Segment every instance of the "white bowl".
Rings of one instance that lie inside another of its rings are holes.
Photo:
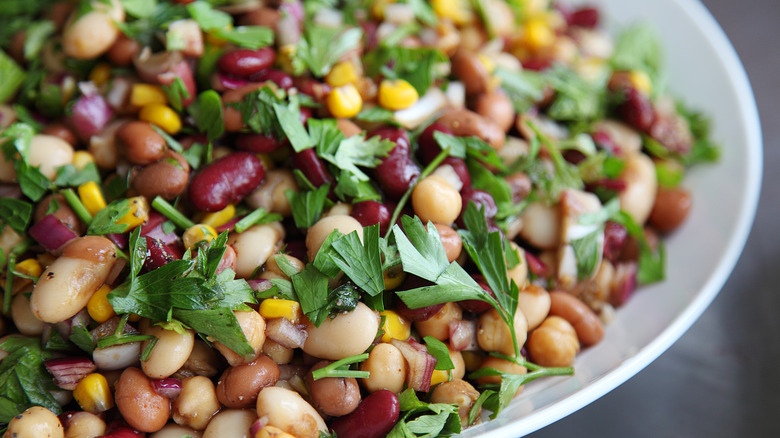
[[[575,376],[549,378],[528,384],[524,392],[495,420],[467,430],[461,435],[465,437],[518,437],[537,430],[579,409],[610,391],[640,371],[669,347],[687,330],[713,300],[730,274],[743,248],[753,221],[759,196],[762,164],[762,144],[760,124],[753,94],[743,67],[725,34],[703,5],[695,0],[587,0],[570,2],[598,4],[608,28],[615,29],[642,19],[653,23],[664,43],[669,89],[691,106],[702,110],[712,117],[713,136],[722,146],[722,156],[717,164],[694,167],[683,184],[692,190],[694,200],[693,209],[685,225],[667,241],[667,281],[639,289],[624,307],[618,309],[616,320],[607,327],[605,339],[598,345],[581,353],[575,363]]]

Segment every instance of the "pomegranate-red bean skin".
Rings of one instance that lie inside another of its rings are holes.
[[[382,438],[392,429],[398,420],[400,413],[400,406],[396,394],[387,390],[379,390],[367,396],[353,412],[343,417],[338,418],[331,426],[333,431],[340,437],[359,438]]]
[[[172,246],[167,245],[160,240],[145,236],[147,248],[147,255],[143,265],[146,270],[151,270],[159,268],[172,261],[181,259],[182,254]]]
[[[643,132],[649,132],[655,118],[655,113],[652,104],[650,100],[633,87],[623,87],[624,101],[618,107],[618,113],[622,116],[623,120],[637,129]]]
[[[254,153],[260,153],[264,154],[273,152],[284,146],[285,142],[279,140],[270,134],[259,134],[250,133],[246,134],[239,134],[235,140],[235,144],[238,149]]]
[[[612,262],[617,261],[628,238],[628,233],[626,227],[621,224],[612,221],[608,221],[605,226],[604,238],[605,236],[603,254],[606,259]]]
[[[437,131],[451,135],[453,134],[449,128],[443,124],[438,122],[434,122],[425,129],[418,137],[419,148],[418,153],[421,162],[426,165],[432,161],[441,151],[441,149],[435,139],[433,134]]]
[[[402,129],[389,127],[375,130],[368,137],[378,136],[383,139],[393,141],[396,145],[375,169],[376,178],[380,186],[390,199],[399,199],[405,193],[418,177],[420,173],[419,167],[411,160],[410,151],[410,142],[406,131]]]
[[[264,170],[261,160],[251,153],[245,152],[234,152],[210,164],[193,178],[190,187],[189,196],[194,207],[201,211],[213,212],[221,210],[229,204],[238,202],[258,186],[264,178]]]
[[[326,167],[324,162],[317,156],[314,149],[307,149],[293,155],[293,167],[300,170],[315,187],[318,187],[325,184],[333,182],[333,177]]]
[[[265,47],[257,50],[243,49],[236,50],[223,54],[218,61],[218,67],[220,71],[239,77],[247,78],[264,70],[271,66],[276,58],[273,49]]]
[[[364,227],[376,224],[379,224],[381,234],[385,234],[388,228],[392,213],[392,212],[388,206],[376,201],[363,201],[353,205],[351,216],[357,220]]]
[[[458,302],[458,305],[465,310],[476,314],[480,314],[485,312],[491,309],[492,305],[484,301],[478,300],[463,300]],[[480,275],[475,275],[474,278],[480,286],[484,290],[494,297],[495,295],[491,288],[487,284],[484,278]]]
[[[258,82],[271,81],[279,87],[285,90],[288,90],[293,87],[294,83],[293,78],[283,71],[276,69],[266,69],[250,76],[249,79],[252,82]]]
[[[568,24],[572,26],[577,26],[587,28],[594,28],[599,25],[600,15],[598,9],[590,7],[586,7],[576,10],[567,17]]]

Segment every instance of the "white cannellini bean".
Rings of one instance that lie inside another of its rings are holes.
[[[147,376],[154,379],[161,379],[169,377],[184,365],[193,350],[194,344],[194,332],[191,330],[186,330],[180,334],[173,330],[167,330],[157,326],[152,326],[142,332],[146,335],[151,335],[155,337],[157,341],[148,359],[141,363],[142,369]],[[143,347],[145,349],[149,341],[145,341]]]
[[[623,171],[619,178],[624,181],[626,186],[624,190],[620,192],[619,196],[621,209],[629,213],[638,224],[645,223],[652,209],[656,196],[658,183],[654,163],[648,156],[640,153],[627,157]]]
[[[251,409],[229,409],[220,412],[212,418],[203,433],[203,438],[250,438],[250,434],[249,429],[256,420],[257,416]]]
[[[313,356],[324,359],[337,360],[362,353],[370,346],[374,339],[379,326],[380,319],[377,313],[363,303],[359,303],[353,311],[338,314],[334,319],[326,318],[318,328],[311,323],[307,328],[308,336],[303,348],[304,352]]]
[[[561,218],[559,209],[555,206],[548,206],[541,202],[533,202],[526,207],[521,215],[523,225],[519,233],[522,237],[532,245],[541,249],[549,249],[556,248],[560,242],[559,234]]]
[[[285,234],[283,227],[278,221],[273,223],[256,225],[239,234],[232,234],[227,243],[233,247],[236,252],[236,275],[241,278],[249,278],[256,269],[264,264],[270,256],[278,251],[280,243],[284,238]]]
[[[276,427],[299,438],[319,438],[319,432],[328,430],[324,421],[317,411],[296,392],[280,387],[267,387],[262,389],[258,395],[256,410],[259,417],[267,417],[269,425]]]
[[[57,168],[72,163],[74,151],[72,146],[61,138],[52,135],[38,134],[33,136],[30,145],[28,160],[29,164],[34,167],[38,166],[42,174],[51,180],[55,180],[57,173]]]

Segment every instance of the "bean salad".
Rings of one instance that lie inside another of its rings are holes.
[[[692,207],[692,197],[683,180],[688,167],[717,159],[719,149],[709,138],[708,120],[666,91],[661,48],[653,28],[640,23],[607,34],[599,9],[545,0],[5,0],[0,3],[0,281],[3,316],[0,320],[0,428],[3,437],[302,438],[445,437],[494,418],[535,378],[564,379],[576,372],[577,353],[599,343],[616,311],[639,286],[664,279],[664,237],[680,227]]]

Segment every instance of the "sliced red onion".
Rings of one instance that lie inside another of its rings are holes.
[[[146,434],[142,432],[139,432],[126,425],[123,421],[115,421],[108,426],[108,430],[106,434],[96,438],[142,438],[146,436]]]
[[[55,252],[71,240],[78,237],[76,233],[65,225],[54,215],[50,214],[45,216],[28,230],[28,234],[50,252]]]
[[[246,281],[252,289],[256,292],[264,292],[270,289],[274,286],[270,280],[264,279],[251,279]]]
[[[159,394],[171,400],[175,399],[180,393],[182,389],[182,384],[181,380],[174,378],[168,378],[164,379],[154,379],[151,381],[153,389]]]
[[[214,75],[215,88],[221,88],[225,90],[230,90],[239,88],[248,84],[249,82],[245,79],[239,78],[219,72]]]
[[[250,428],[250,436],[254,436],[253,437],[269,423],[269,419],[267,415],[264,415],[253,423]]]
[[[612,305],[616,307],[620,306],[628,300],[635,290],[637,283],[637,278],[638,264],[635,262],[622,262],[615,265],[615,274],[612,281],[609,300]]]
[[[436,363],[436,359],[429,353],[425,347],[412,339],[405,341],[401,341],[393,338],[390,343],[399,349],[409,365],[407,372],[407,386],[417,391],[427,392],[430,389],[431,379]]]
[[[538,277],[543,278],[547,278],[551,274],[548,266],[537,257],[526,250],[525,254],[528,265],[529,271]]]
[[[84,141],[88,141],[91,136],[100,132],[108,123],[113,115],[113,111],[101,94],[82,95],[72,107],[72,114],[69,119],[71,124],[79,137]]]
[[[182,61],[183,57],[181,53],[177,51],[166,51],[153,54],[150,48],[144,48],[134,57],[133,62],[135,68],[140,77],[146,82],[157,82],[159,75],[171,71],[175,65]]]
[[[291,1],[286,1],[281,4],[279,8],[282,13],[288,15],[292,16],[296,19],[299,24],[303,22],[305,13],[302,1],[296,0]]]
[[[167,218],[161,214],[155,211],[151,211],[149,218],[145,224],[141,228],[140,235],[160,240],[165,244],[171,244],[176,242],[180,239],[172,229],[169,233],[164,233],[162,224],[166,222]]]
[[[472,320],[454,320],[449,323],[449,336],[451,348],[456,351],[468,350],[472,351],[478,349],[478,345],[476,335],[476,321]]]
[[[93,352],[93,359],[96,365],[102,370],[116,370],[123,369],[138,363],[141,355],[141,342],[132,342],[130,343],[114,345],[109,347],[95,349]]]
[[[277,32],[276,36],[277,42],[282,48],[286,45],[293,45],[297,44],[301,37],[301,30],[300,23],[293,15],[284,15],[277,23]],[[289,2],[284,2],[282,8],[284,8],[284,4],[289,4]]]
[[[115,245],[121,249],[126,248],[128,243],[128,238],[127,234],[111,233],[106,235],[107,238],[112,241]]]
[[[274,318],[267,321],[266,328],[266,336],[281,345],[287,348],[301,348],[307,339],[308,332],[298,327],[292,323],[286,318],[282,317],[283,318]]]
[[[119,277],[123,270],[127,264],[127,260],[123,258],[118,258],[114,264],[109,272],[108,276],[106,277],[105,284],[109,285],[113,285]]]
[[[110,87],[106,94],[106,100],[108,104],[113,110],[117,111],[124,108],[125,104],[127,101],[131,91],[133,83],[129,78],[119,76],[121,77],[112,78]]]
[[[93,362],[87,358],[81,357],[68,357],[48,360],[44,362],[45,367],[54,378],[54,383],[59,387],[66,390],[74,390],[80,381],[86,376],[91,373],[97,368]]]

